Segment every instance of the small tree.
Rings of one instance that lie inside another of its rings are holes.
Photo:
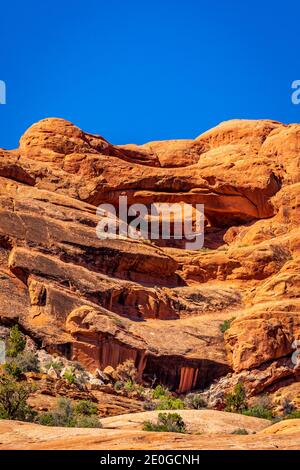
[[[25,349],[26,344],[26,340],[24,335],[23,335],[19,329],[18,325],[15,325],[11,328],[9,338],[7,339],[6,350],[6,356],[11,357],[15,357],[21,352]]]
[[[246,394],[243,385],[239,382],[235,387],[233,391],[233,392],[228,393],[226,397],[226,404],[225,411],[233,412],[238,413],[242,413],[247,407]]]
[[[27,401],[29,396],[32,391],[32,388],[16,381],[13,378],[3,374],[0,378],[0,419],[7,419],[29,421],[33,419],[34,414],[32,409],[28,406]]]

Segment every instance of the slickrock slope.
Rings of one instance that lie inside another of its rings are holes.
[[[230,434],[240,428],[245,429],[249,434],[261,431],[270,426],[270,422],[264,419],[240,415],[238,414],[212,410],[177,410],[178,414],[182,417],[186,425],[186,428],[189,433],[208,434]],[[119,416],[108,417],[101,420],[102,424],[105,429],[115,429],[142,430],[142,424],[146,421],[156,422],[158,417],[159,411],[149,411],[145,412],[126,414]],[[298,420],[298,425],[300,424]]]
[[[35,424],[12,421],[0,421],[1,440],[0,449],[38,449],[42,450],[53,449],[83,449],[87,450],[98,449],[114,450],[121,449],[129,450],[134,449],[148,450],[153,449],[194,449],[205,450],[210,449],[243,450],[277,450],[294,450],[299,449],[300,441],[300,431],[299,420],[289,420],[266,427],[265,420],[238,415],[216,412],[212,411],[209,420],[209,426],[204,434],[191,434],[163,433],[145,432],[120,426],[112,429],[104,423],[112,418],[103,419],[105,429],[64,428],[42,427]],[[246,424],[250,432],[256,431],[256,434],[242,435],[231,435],[232,429],[239,420],[243,421],[243,428]],[[205,420],[197,415],[204,412],[196,411],[193,418],[191,418],[194,428],[205,426]],[[111,419],[117,420],[117,417]]]
[[[153,142],[143,145],[113,145],[100,136],[91,135],[62,119],[46,119],[30,127],[21,138],[19,148],[13,151],[0,150],[0,318],[2,323],[11,324],[16,322],[42,346],[80,361],[92,372],[96,367],[115,366],[129,358],[135,361],[141,379],[157,380],[180,392],[202,388],[229,372],[250,374],[253,368],[259,373],[269,367],[270,375],[264,388],[286,385],[285,380],[298,381],[298,374],[290,360],[293,340],[300,339],[299,203],[300,181],[300,125],[286,125],[272,121],[231,121],[223,123],[193,140]],[[119,195],[127,196],[129,204],[158,202],[201,203],[205,205],[206,230],[204,250],[188,251],[172,241],[153,243],[123,238],[100,240],[96,237],[97,216],[95,207],[102,202],[117,205]],[[288,371],[284,377],[271,368],[274,360],[288,360]],[[220,323],[235,317],[224,337],[219,328]]]

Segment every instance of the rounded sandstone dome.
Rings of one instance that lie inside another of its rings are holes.
[[[82,130],[70,122],[66,120],[58,118],[46,118],[32,125],[24,134],[20,139],[19,150],[21,155],[26,157],[43,161],[58,161],[62,159],[67,155],[74,153],[105,153],[110,145],[102,137],[84,133]]]
[[[283,126],[281,123],[270,120],[242,120],[236,119],[222,122],[218,125],[197,137],[196,142],[203,142],[206,146],[207,150],[230,144],[241,144],[250,146],[254,150],[258,151],[269,134],[275,129]]]

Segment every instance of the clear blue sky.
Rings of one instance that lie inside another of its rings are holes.
[[[5,80],[7,87],[7,105],[0,105],[0,147],[14,148],[25,129],[38,120],[47,117],[65,117],[87,131],[101,134],[113,143],[144,142],[151,140],[178,138],[192,138],[223,120],[234,118],[270,118],[286,122],[300,122],[300,107],[291,104],[291,82],[300,78],[300,51],[299,47],[300,1],[228,0],[203,1],[199,0],[89,0],[15,1],[1,2],[0,51],[0,80]]]

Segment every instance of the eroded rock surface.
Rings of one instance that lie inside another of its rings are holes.
[[[205,387],[231,370],[238,374],[256,374],[267,387],[279,382],[275,362],[292,357],[294,340],[300,340],[299,205],[300,179],[300,125],[286,125],[272,121],[228,121],[192,140],[153,142],[142,145],[113,145],[102,137],[86,133],[64,119],[46,119],[33,125],[22,137],[18,150],[0,150],[0,316],[3,324],[19,323],[40,345],[79,360],[89,369],[111,365],[115,367],[128,358],[134,360],[141,379],[161,382],[180,392]],[[96,235],[97,222],[96,205],[109,202],[117,208],[119,195],[127,196],[128,204],[162,202],[204,204],[206,226],[204,250],[187,251],[173,241],[153,243],[125,238],[99,240]],[[219,327],[224,321],[234,318],[224,336]],[[297,373],[290,373],[291,381],[298,382]]]
[[[190,434],[144,432],[137,429],[128,429],[125,424],[126,417],[104,418],[104,429],[64,428],[57,428],[41,426],[36,424],[13,421],[4,421],[0,422],[1,441],[0,448],[5,449],[75,449],[96,450],[139,449],[143,450],[154,449],[163,449],[167,450],[174,449],[196,449],[265,450],[283,449],[298,450],[300,442],[300,420],[289,420],[267,426],[265,420],[228,413],[223,413],[211,411],[205,417],[202,411],[194,411],[192,417],[188,418],[189,426],[193,429],[207,429],[208,423],[210,433]],[[250,432],[250,435],[231,435],[233,429],[238,429],[242,419],[242,427],[247,427]],[[117,424],[116,429],[109,429],[112,418]],[[130,423],[132,428],[134,423]]]

